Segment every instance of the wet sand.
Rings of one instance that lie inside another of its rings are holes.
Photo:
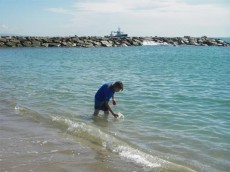
[[[49,126],[49,124],[40,123],[31,117],[21,116],[15,112],[15,110],[11,107],[5,104],[0,103],[0,172],[6,172],[15,171],[20,172],[33,171],[37,172],[46,171],[65,172],[63,171],[74,172],[78,171],[91,172],[104,172],[108,171],[112,172],[123,171],[139,171],[138,168],[128,163],[122,163],[122,160],[117,156],[112,157],[106,152],[102,150],[95,150],[87,145],[83,145],[79,141],[64,133],[59,129]]]

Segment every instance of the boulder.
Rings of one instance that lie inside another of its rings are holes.
[[[41,43],[45,43],[52,42],[47,38],[42,38],[41,41]]]
[[[220,39],[217,39],[216,42],[223,44],[225,43],[225,41]]]
[[[41,46],[44,47],[48,47],[50,45],[47,43],[41,43]]]
[[[79,41],[75,43],[78,45],[80,45],[84,44],[84,41],[79,39]]]
[[[142,41],[138,39],[134,38],[136,39],[133,39],[133,42],[140,43],[138,44],[142,45]]]
[[[186,38],[185,38],[180,39],[184,42],[182,43],[185,44],[189,45],[189,40]]]
[[[204,40],[200,38],[198,38],[197,41],[198,44],[203,44],[203,42]]]
[[[84,47],[87,48],[94,48],[94,45],[90,43],[91,44],[85,44]]]
[[[225,46],[222,44],[218,43],[217,46]]]
[[[176,41],[178,45],[183,45],[184,44],[183,40],[179,37],[178,38],[177,36]]]
[[[71,39],[72,42],[77,43],[81,40],[77,37],[75,37]]]
[[[92,43],[94,44],[93,45],[96,47],[101,47],[102,45],[100,42],[96,41]]]
[[[130,38],[126,38],[125,41],[129,43],[131,45],[133,45],[133,40]]]
[[[127,46],[124,42],[123,44],[122,42],[121,47],[127,47]]]
[[[6,48],[9,47],[5,44],[0,44],[0,48]]]
[[[133,45],[135,46],[139,46],[143,44],[142,43],[138,41],[133,41]]]
[[[59,43],[48,43],[48,47],[60,47],[62,45]]]
[[[68,47],[72,47],[76,46],[76,43],[70,42],[63,42],[62,41],[61,46]]]
[[[190,45],[197,45],[197,39],[192,37],[191,36],[188,40]]]
[[[101,37],[100,41],[107,41],[111,39],[107,37]]]
[[[4,42],[0,42],[0,47],[4,46],[6,44]]]
[[[114,40],[113,45],[117,47],[121,46],[122,43],[118,40]]]
[[[38,41],[32,41],[31,44],[32,47],[40,47],[41,43]]]
[[[21,44],[17,44],[17,47],[23,47],[23,45]]]
[[[5,44],[9,47],[17,47],[17,44],[14,42],[8,42]]]
[[[31,42],[29,41],[25,41],[21,43],[24,47],[31,47]]]
[[[14,37],[10,36],[5,36],[7,37],[2,37],[5,38],[6,40],[10,40]]]
[[[61,42],[61,38],[57,37],[50,37],[52,38],[48,38],[48,43],[56,43],[60,44]]]
[[[51,39],[52,43],[56,43],[60,44],[62,41],[59,39],[52,39],[52,41]]]
[[[128,46],[132,46],[133,45],[126,40],[122,40],[121,43],[122,44],[124,44]]]
[[[205,44],[209,46],[212,46],[216,44],[213,40],[209,39],[205,39],[203,42],[203,44]]]
[[[6,43],[8,40],[2,37],[0,38],[0,42],[2,42]]]
[[[112,44],[110,42],[106,41],[101,41],[102,46],[107,47],[112,47]]]
[[[72,47],[76,47],[78,45],[76,43],[72,43]]]
[[[26,41],[28,40],[24,37],[18,37],[18,40],[20,40],[20,42]]]

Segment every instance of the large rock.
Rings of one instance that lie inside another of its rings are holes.
[[[94,45],[91,43],[87,44],[85,44],[84,47],[87,48],[94,48]]]
[[[102,46],[107,47],[112,47],[112,44],[110,42],[106,41],[101,41]]]
[[[79,41],[75,43],[78,45],[83,45],[84,43],[84,41],[79,39]]]
[[[62,41],[60,39],[56,39],[55,38],[51,39],[52,43],[56,43],[60,44]]]
[[[47,43],[41,43],[41,46],[44,47],[48,47],[50,45]]]
[[[213,46],[218,44],[212,39],[205,39],[203,42],[203,44],[205,44],[209,46]]]
[[[7,43],[1,42],[0,42],[0,48],[3,47],[3,48],[8,47],[10,47],[5,44]]]
[[[41,45],[42,44],[38,41],[32,41],[31,44],[32,47],[40,47]]]
[[[63,42],[62,41],[61,46],[68,47],[75,47],[76,45],[76,43],[70,42]]]
[[[133,45],[136,46],[140,46],[144,43],[136,39],[133,40]]]
[[[8,41],[10,42],[14,42],[12,43],[19,44],[20,42],[20,40],[16,39],[12,39],[10,40]]]
[[[197,39],[192,37],[191,37],[187,40],[189,40],[189,44],[192,45],[197,45]]]
[[[9,47],[17,47],[17,44],[14,42],[8,42],[5,44]]]
[[[28,40],[24,37],[18,37],[17,39],[21,42],[27,41]]]
[[[31,47],[31,42],[29,41],[24,41],[23,43],[22,41],[22,45],[25,47]]]
[[[126,41],[123,41],[122,44],[125,44],[127,46],[131,46],[130,42]]]
[[[76,37],[75,37],[71,39],[72,42],[77,43],[81,40],[80,39]]]
[[[94,47],[101,47],[102,45],[100,42],[96,41],[94,42],[93,43]]]
[[[59,43],[48,43],[48,47],[60,47],[62,45]]]
[[[4,43],[8,42],[8,40],[4,38],[1,37],[0,40],[0,42],[4,42]]]
[[[182,44],[189,44],[189,40],[186,38],[182,38],[181,41]]]
[[[41,43],[47,43],[52,42],[47,38],[44,38],[40,39]]]

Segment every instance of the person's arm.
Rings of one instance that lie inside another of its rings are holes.
[[[116,105],[116,101],[114,97],[114,94],[112,97],[112,102],[114,106]]]
[[[109,102],[107,100],[105,104],[108,109],[115,118],[119,117],[118,116],[118,114],[114,113],[110,106],[109,107]]]

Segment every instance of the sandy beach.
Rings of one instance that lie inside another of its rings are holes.
[[[23,172],[31,171],[38,172],[45,171],[62,172],[66,171],[71,172],[81,171],[88,172],[104,172],[108,171],[112,172],[123,171],[127,171],[127,164],[122,164],[122,168],[119,164],[123,162],[116,157],[112,157],[102,150],[97,151],[85,145],[84,146],[71,136],[61,132],[60,129],[51,128],[48,124],[40,123],[31,117],[21,116],[17,114],[14,108],[1,100],[0,105],[0,120],[1,136],[0,140],[1,144],[0,149],[0,171],[3,172],[14,172],[12,171]],[[138,169],[129,165],[130,171]]]

